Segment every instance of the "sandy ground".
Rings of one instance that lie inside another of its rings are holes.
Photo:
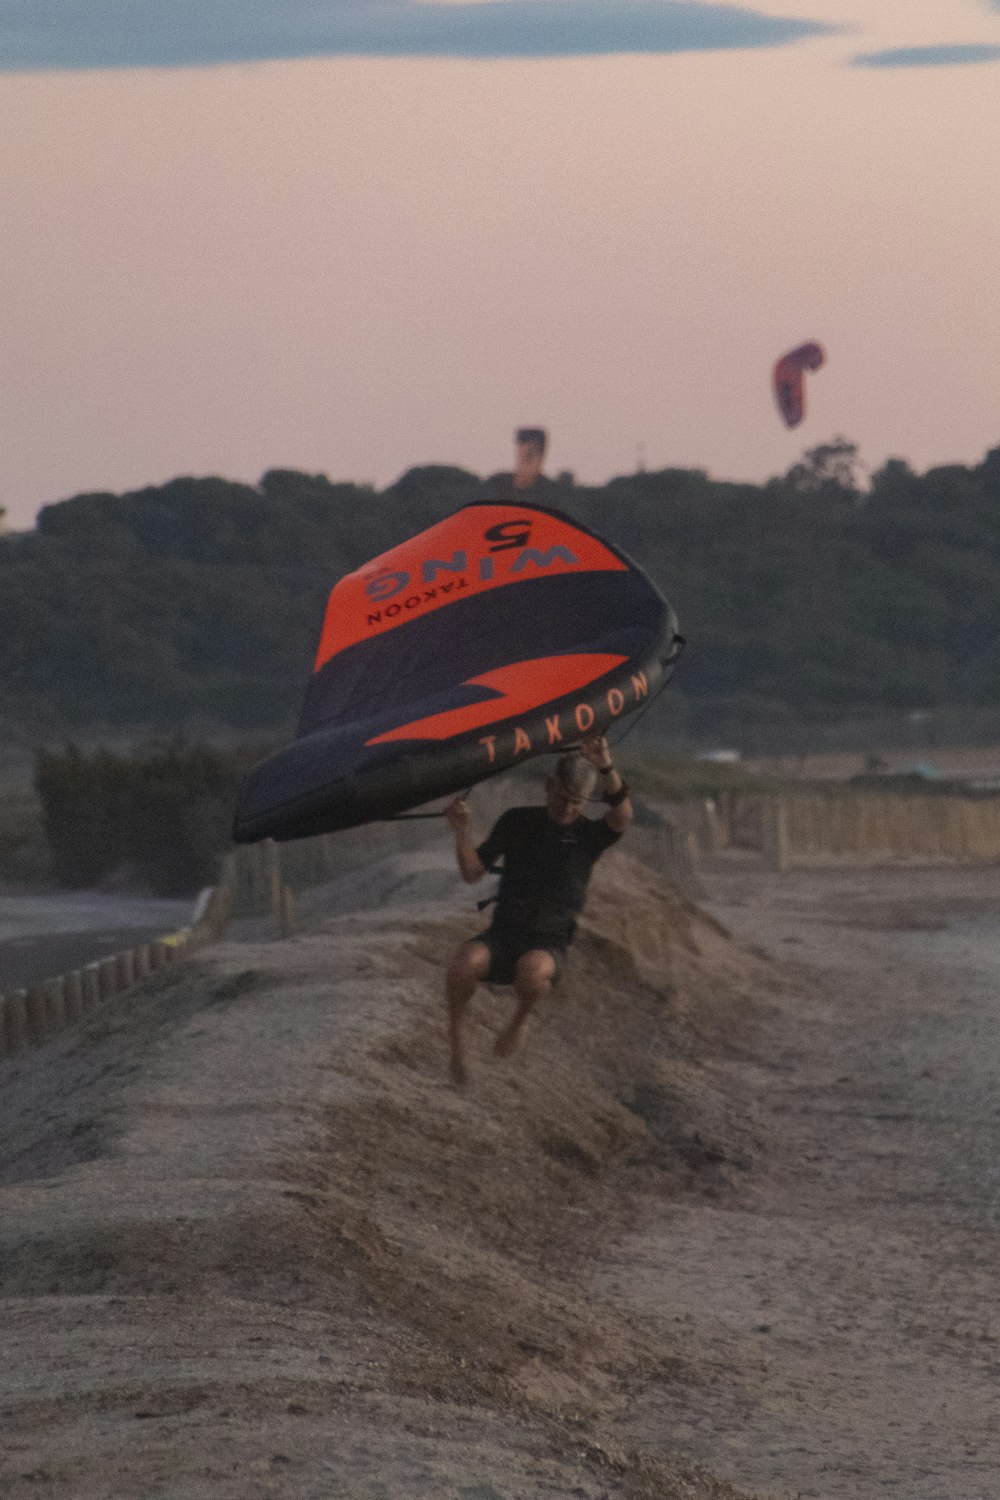
[[[713,1018],[721,1005],[726,1027],[751,1025],[751,986],[771,984],[770,967],[739,952],[713,924],[623,854],[609,856],[565,987],[521,1060],[495,1065],[489,1047],[509,1008],[509,996],[485,994],[476,1014],[477,1084],[464,1095],[447,1086],[440,991],[442,966],[455,943],[482,925],[466,891],[420,905],[416,871],[395,871],[392,906],[335,919],[286,943],[228,943],[158,975],[101,1010],[82,1031],[0,1068],[0,1278],[5,1358],[0,1364],[1,1494],[79,1497],[421,1496],[486,1500],[576,1495],[722,1497],[732,1491],[669,1455],[651,1457],[604,1441],[606,1414],[619,1410],[632,1380],[661,1357],[637,1327],[586,1291],[590,1266],[632,1218],[639,1193],[726,1192],[743,1148],[743,1119],[715,1078]],[[662,1141],[656,1135],[670,1086],[678,1108]]]
[[[747,1062],[766,1142],[764,1163],[737,1201],[663,1206],[594,1276],[595,1294],[614,1297],[630,1316],[641,1308],[667,1337],[684,1330],[684,1366],[637,1394],[622,1425],[630,1440],[653,1449],[678,1443],[743,1483],[829,1500],[897,1494],[909,1500],[993,1500],[1000,1487],[1000,1425],[997,1420],[1000,1326],[996,1278],[1000,1223],[1000,870],[769,874],[732,868],[714,876],[715,914],[772,952],[794,955],[794,988],[763,1022]]]
[[[485,991],[476,1009],[476,1081],[464,1094],[445,1084],[440,971],[452,946],[482,923],[443,869],[398,864],[358,896],[372,909],[333,917],[284,943],[229,941],[153,978],[47,1049],[0,1066],[0,1493],[5,1497],[347,1500],[733,1499],[737,1494],[964,1500],[995,1495],[1000,1443],[995,1430],[998,1070],[996,979],[1000,871],[768,874],[730,857],[707,875],[713,907],[698,911],[621,852],[603,860],[567,978],[520,1058],[500,1065],[490,1053],[510,997]]]

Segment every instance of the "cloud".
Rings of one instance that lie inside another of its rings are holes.
[[[851,59],[854,66],[874,68],[900,68],[957,66],[1000,61],[1000,44],[962,44],[900,48],[859,55]]]
[[[777,46],[840,29],[824,23],[776,17],[724,4],[697,3],[693,0],[489,0],[485,3],[418,3],[414,0],[0,0],[0,72],[131,67],[183,67],[258,60],[328,56],[494,58],[532,58],[631,53],[664,53]]]

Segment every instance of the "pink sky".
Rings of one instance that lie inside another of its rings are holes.
[[[319,59],[192,69],[9,74],[0,78],[2,232],[0,501],[11,525],[28,525],[40,505],[89,489],[121,490],[192,473],[255,481],[267,467],[292,467],[385,486],[414,463],[453,462],[483,474],[510,465],[515,425],[542,424],[551,432],[549,466],[597,483],[635,468],[641,443],[647,467],[702,466],[718,477],[759,479],[786,469],[804,448],[843,432],[873,468],[894,453],[918,466],[975,461],[1000,441],[1000,66],[850,67],[856,54],[901,47],[1000,43],[1000,12],[970,1],[776,0],[770,14],[852,25],[858,30],[761,50],[535,60]],[[826,345],[828,365],[810,380],[808,419],[792,433],[780,424],[767,383],[772,360],[806,338]]]

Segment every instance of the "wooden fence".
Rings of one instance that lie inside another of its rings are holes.
[[[837,792],[796,792],[779,796],[724,795],[717,800],[693,801],[672,807],[670,816],[632,825],[625,848],[693,896],[702,895],[698,866],[703,854],[729,847],[757,850],[773,869],[836,863],[1000,863],[1000,797],[892,796]],[[201,893],[188,926],[178,932],[29,987],[0,995],[0,1058],[11,1058],[27,1048],[41,1046],[92,1013],[102,1002],[222,936],[232,916],[262,916],[272,919],[277,936],[288,936],[295,928],[296,895],[396,854],[425,848],[445,834],[441,823],[414,820],[379,824],[279,846],[270,841],[235,850],[227,857],[219,884]],[[500,781],[477,787],[472,798],[478,825],[484,833],[511,797],[511,788]]]
[[[222,882],[229,915],[239,917],[270,916],[281,936],[288,936],[294,927],[298,894],[395,854],[427,848],[441,834],[439,825],[428,834],[426,824],[399,823],[353,830],[354,844],[345,844],[345,834],[335,834],[279,845],[269,841],[231,851],[225,863]],[[627,836],[626,851],[651,866],[694,897],[703,894],[699,876],[699,843],[696,833],[682,824],[664,821],[655,825],[633,825]],[[493,818],[483,818],[481,824],[484,835]]]
[[[844,863],[875,864],[1000,863],[1000,798],[941,795],[878,796],[866,793],[795,793],[779,796],[721,798],[718,811],[723,846],[759,850],[773,868]]]
[[[151,943],[145,943],[45,981],[0,995],[0,1059],[13,1057],[26,1048],[42,1046],[95,1011],[100,1004],[172,964],[219,936],[228,921],[229,895],[222,886],[205,889],[197,900],[190,925]]]
[[[180,931],[31,986],[0,995],[0,1059],[14,1057],[26,1048],[42,1046],[89,1015],[103,1002],[223,935],[232,917],[269,917],[277,936],[288,937],[296,927],[296,894],[398,854],[422,849],[450,834],[439,821],[407,820],[377,824],[280,845],[270,840],[233,850],[225,860],[219,884],[201,892],[189,926]],[[701,893],[698,878],[698,835],[689,815],[686,827],[684,819],[632,826],[626,849],[695,896]],[[490,782],[476,789],[473,798],[478,825],[484,833],[512,798],[509,786]]]
[[[421,820],[380,823],[282,844],[269,840],[233,849],[225,859],[220,883],[230,892],[231,914],[242,917],[278,913],[282,888],[294,893],[324,884],[396,854],[409,852],[425,847],[440,831],[442,824]]]

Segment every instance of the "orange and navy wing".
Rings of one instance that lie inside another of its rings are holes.
[[[676,618],[650,580],[611,543],[557,512],[520,503],[473,504],[341,580],[331,593],[296,741],[255,769],[244,791],[233,832],[237,840],[298,837],[385,817],[461,788],[527,757],[567,745],[638,707],[666,680],[675,650]]]
[[[626,662],[626,657],[607,653],[576,654],[523,660],[491,671],[472,679],[461,687],[481,690],[476,701],[437,711],[372,737],[367,745],[409,740],[442,740],[518,717],[527,717],[542,706],[569,695],[582,693],[584,689]]]
[[[628,564],[609,544],[557,513],[524,504],[486,503],[467,507],[346,576],[334,587],[328,602],[314,669],[318,670],[336,653],[463,601],[515,588],[536,578],[559,578],[597,572],[626,572]]]

